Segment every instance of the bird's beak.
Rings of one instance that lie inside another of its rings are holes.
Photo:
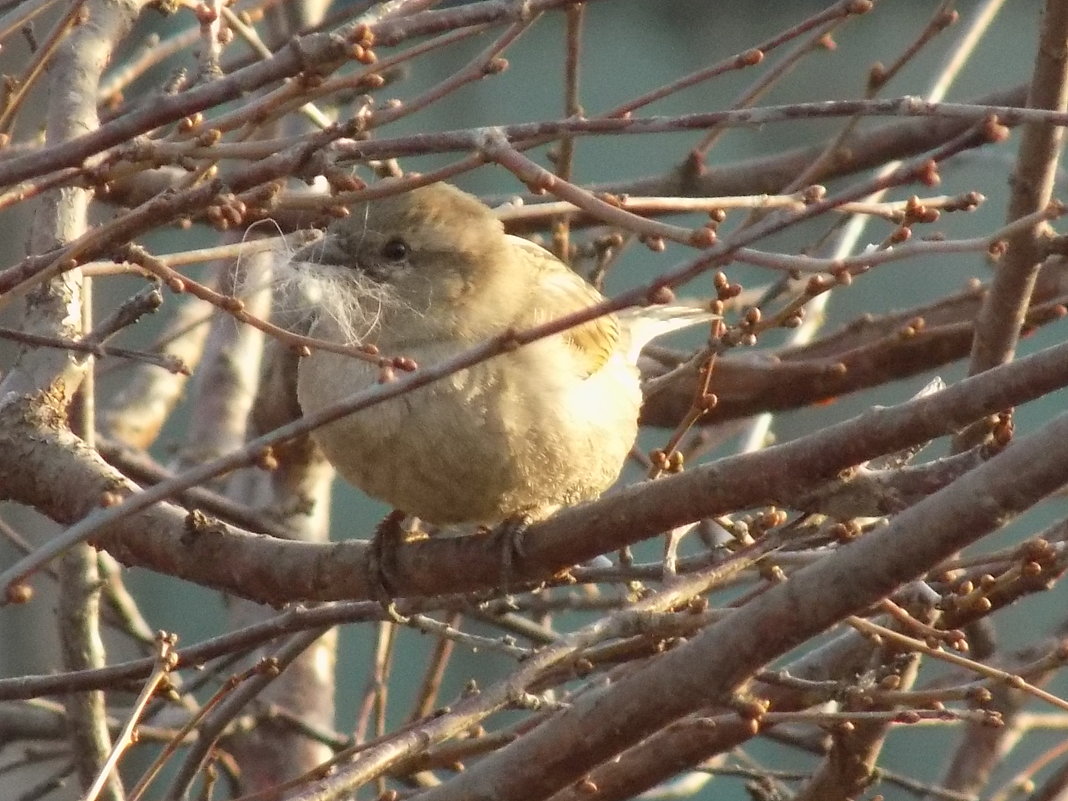
[[[292,257],[292,262],[301,262],[340,267],[352,260],[343,247],[341,239],[334,234],[326,233],[323,237],[295,251]]]

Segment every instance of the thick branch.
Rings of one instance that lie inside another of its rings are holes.
[[[633,486],[606,499],[567,510],[530,528],[523,545],[525,558],[513,566],[514,579],[545,580],[556,571],[702,517],[768,504],[788,507],[813,487],[851,466],[958,430],[977,419],[1068,385],[1068,345],[1061,345],[961,382],[943,391],[893,407],[877,409],[814,434],[759,452],[723,459],[676,476]],[[298,599],[323,600],[375,597],[374,580],[368,570],[366,545],[350,541],[327,545],[285,541],[248,534],[163,503],[112,521],[93,541],[127,564],[144,566],[255,600],[277,604]],[[45,411],[26,400],[12,399],[0,412],[0,450],[12,456],[0,464],[0,484],[8,498],[35,506],[55,519],[69,524],[81,519],[102,503],[136,490]],[[498,536],[429,539],[399,547],[393,585],[397,596],[419,596],[499,587],[501,545]]]
[[[514,743],[490,755],[453,780],[417,797],[422,801],[478,800],[520,797],[532,800],[544,798],[580,779],[590,769],[680,717],[710,703],[723,702],[762,667],[848,615],[864,609],[922,573],[933,564],[990,533],[1068,481],[1068,450],[1049,446],[1068,437],[1068,413],[950,486],[899,515],[890,525],[827,557],[753,600],[698,637],[631,672],[598,693],[591,693]]]
[[[1044,254],[1042,240],[1048,228],[1047,224],[1037,224],[1033,228],[1021,231],[1009,237],[1007,251],[997,268],[991,291],[986,298],[979,316],[972,351],[970,373],[975,374],[1012,358]],[[1062,127],[1038,123],[1027,123],[1023,129],[1016,169],[1012,178],[1012,194],[1007,217],[1010,222],[1045,206],[1051,199],[1063,134]],[[1049,0],[1046,5],[1033,75],[1027,103],[1028,107],[1063,111],[1068,104],[1068,5],[1057,0]]]

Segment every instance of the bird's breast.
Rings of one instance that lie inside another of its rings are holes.
[[[569,353],[558,340],[530,345],[502,355],[356,413],[315,431],[314,437],[342,476],[366,493],[435,525],[465,522],[494,523],[516,514],[541,514],[597,496],[614,481],[635,438],[640,397],[636,371],[617,358],[593,376],[584,377],[568,363]],[[377,368],[342,355],[318,351],[301,362],[298,393],[303,410],[310,413],[375,385]],[[463,350],[440,345],[423,346],[402,352],[426,367]]]

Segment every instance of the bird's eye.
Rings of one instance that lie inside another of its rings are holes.
[[[382,255],[387,259],[391,261],[400,261],[407,257],[409,253],[409,247],[405,241],[399,238],[395,238],[386,242],[382,248]]]

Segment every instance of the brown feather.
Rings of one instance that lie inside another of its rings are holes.
[[[539,291],[526,307],[523,316],[516,322],[518,328],[528,327],[594,306],[604,300],[603,295],[549,252],[531,241],[509,236],[509,243],[523,254],[531,269],[542,274],[535,284]],[[616,349],[622,335],[620,323],[615,314],[606,314],[567,330],[562,335],[566,343],[572,347],[585,367],[585,375],[590,376],[602,369]]]

